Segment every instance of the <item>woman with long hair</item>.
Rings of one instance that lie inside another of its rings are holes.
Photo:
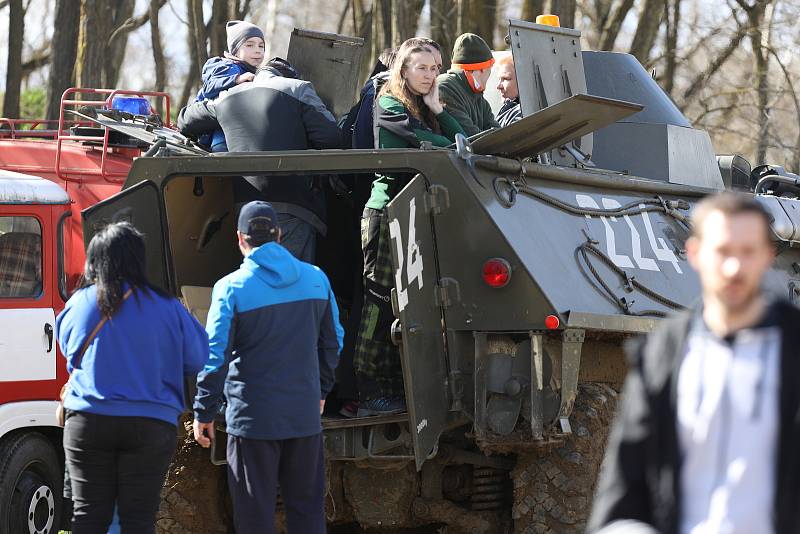
[[[64,443],[67,469],[71,480],[74,509],[72,534],[103,534],[107,531],[117,504],[122,533],[154,533],[161,488],[176,445],[178,418],[184,408],[184,377],[197,374],[209,358],[208,338],[203,328],[177,300],[148,282],[145,269],[145,244],[142,236],[130,223],[110,224],[93,237],[89,245],[83,279],[57,319],[58,342],[71,373],[63,402],[66,412]]]
[[[389,333],[394,318],[391,305],[391,290],[394,286],[390,250],[390,239],[385,207],[411,179],[412,175],[379,175],[373,183],[371,195],[366,205],[361,224],[361,235],[364,258],[364,301],[354,358],[360,397],[358,416],[387,414],[405,410],[402,374],[398,349],[390,342]],[[463,133],[461,126],[449,115],[440,102],[436,80],[439,68],[430,47],[420,44],[419,40],[411,39],[401,45],[392,66],[390,77],[379,93],[375,115],[376,148],[420,148],[422,142],[429,142],[436,146],[447,146],[454,142],[456,133]]]

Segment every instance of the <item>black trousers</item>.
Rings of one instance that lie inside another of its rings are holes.
[[[84,412],[70,412],[65,423],[64,442],[67,469],[72,483],[72,495],[74,506],[72,534],[105,534],[112,520],[115,503],[117,504],[122,534],[154,534],[156,514],[159,508],[160,494],[168,467],[176,447],[177,427],[169,423],[151,418],[96,415]]]
[[[307,437],[281,440],[257,440],[228,435],[227,451],[228,469],[228,483],[234,506],[235,530],[237,534],[275,534],[275,512],[278,484],[280,489],[285,511],[288,534],[326,534],[325,509],[325,475],[322,433]]]

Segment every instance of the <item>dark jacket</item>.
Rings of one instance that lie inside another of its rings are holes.
[[[507,126],[523,118],[519,98],[513,99],[506,99],[503,103],[497,114],[497,121],[501,127]]]
[[[339,322],[337,305],[327,278],[319,268],[298,260],[279,244],[272,242],[256,248],[244,260],[240,268],[217,282],[214,287],[206,327],[209,336],[210,358],[198,378],[194,409],[196,420],[210,423],[218,412],[224,394],[227,401],[226,423],[229,434],[252,439],[275,440],[304,437],[321,432],[319,401],[326,398],[334,383],[334,372],[342,345],[343,331]]]
[[[182,109],[178,119],[178,127],[185,135],[196,136],[211,132],[221,126],[230,152],[276,151],[342,148],[342,135],[331,113],[327,110],[310,82],[282,77],[272,68],[260,70],[253,82],[241,84],[221,94],[217,100],[196,102]],[[271,201],[278,212],[287,212],[280,204],[294,205],[310,211],[323,222],[325,217],[323,196],[312,176],[268,177],[254,176],[237,183],[234,192],[236,201],[265,200]]]
[[[594,532],[614,521],[630,519],[651,525],[662,534],[675,534],[679,532],[681,512],[680,475],[681,458],[676,423],[676,397],[678,373],[685,354],[688,335],[696,311],[684,313],[668,321],[660,328],[632,346],[629,372],[624,385],[618,414],[609,437],[604,465],[598,484],[589,531]],[[780,410],[775,476],[774,515],[774,533],[800,533],[800,456],[800,357],[797,352],[800,345],[800,310],[785,302],[776,302],[769,307],[768,315],[782,332],[778,402]]]
[[[481,93],[475,93],[470,87],[465,74],[463,70],[456,68],[438,76],[437,81],[439,87],[440,97],[448,112],[462,127],[467,136],[471,136],[488,129],[500,127],[495,119],[489,104]]]
[[[387,70],[375,75],[369,79],[361,90],[357,113],[353,127],[352,148],[359,148],[364,149],[375,148],[374,129],[374,118],[376,103],[375,96],[388,79],[390,74]]]

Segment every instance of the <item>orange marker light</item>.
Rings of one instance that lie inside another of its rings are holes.
[[[555,315],[548,315],[545,319],[545,327],[550,330],[554,330],[558,328],[560,324],[559,318]]]
[[[538,24],[550,26],[555,27],[560,27],[560,20],[558,16],[550,14],[543,15],[538,15],[535,22]]]

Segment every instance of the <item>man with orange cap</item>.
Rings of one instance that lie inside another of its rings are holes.
[[[468,136],[499,126],[488,103],[483,96],[494,62],[492,51],[484,40],[476,34],[464,33],[457,38],[454,45],[451,69],[437,78],[441,100],[449,113],[462,127]]]

